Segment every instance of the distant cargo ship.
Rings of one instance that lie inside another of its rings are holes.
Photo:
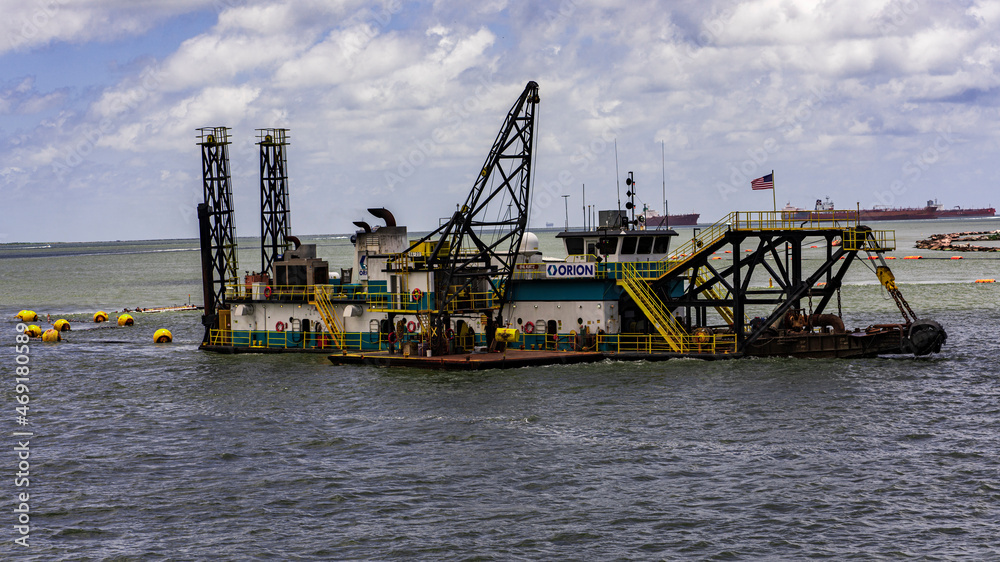
[[[898,220],[914,220],[948,218],[958,218],[991,217],[996,215],[996,210],[992,207],[984,208],[964,209],[957,207],[948,210],[936,200],[928,200],[926,207],[898,208],[880,207],[860,210],[860,221]],[[824,200],[817,199],[813,210],[807,210],[787,205],[782,211],[783,217],[793,220],[828,219],[832,218],[841,219],[855,218],[857,211],[841,210],[834,210],[834,203],[828,197]]]
[[[663,216],[653,209],[646,207],[642,215],[647,229],[664,228],[668,227],[697,225],[701,214],[696,213],[680,214]]]

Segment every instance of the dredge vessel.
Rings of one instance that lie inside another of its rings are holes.
[[[467,369],[597,361],[607,358],[656,360],[680,357],[722,359],[752,356],[861,357],[902,353],[923,355],[939,351],[947,335],[933,320],[919,319],[902,296],[882,255],[894,249],[894,233],[866,228],[853,217],[836,215],[791,220],[780,212],[735,212],[679,243],[673,229],[644,230],[634,212],[603,211],[595,229],[559,232],[567,254],[558,258],[543,256],[527,225],[538,84],[529,82],[510,110],[467,199],[437,230],[413,239],[388,209],[368,209],[379,224],[356,220],[352,266],[331,274],[328,262],[316,256],[316,245],[302,244],[290,232],[285,154],[287,130],[260,129],[262,269],[250,275],[238,275],[228,159],[229,132],[225,127],[200,129],[206,203],[199,204],[205,305],[203,350],[222,352],[316,352],[328,354],[332,362]],[[899,307],[903,319],[848,331],[841,320],[839,290],[849,266],[866,256],[878,262],[878,278]],[[822,259],[802,257],[805,241],[823,240]],[[760,287],[761,278],[771,278],[770,287]]]

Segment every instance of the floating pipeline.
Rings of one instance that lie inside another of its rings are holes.
[[[1000,241],[1000,229],[992,231],[969,231],[945,234],[934,234],[930,238],[917,241],[915,246],[920,249],[944,251],[975,252],[1000,252],[1000,246],[981,246],[969,244],[969,242],[982,241]]]

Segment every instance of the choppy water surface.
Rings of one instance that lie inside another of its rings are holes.
[[[1000,426],[999,287],[972,283],[978,277],[1000,277],[996,260],[982,255],[961,260],[893,261],[902,290],[918,313],[942,321],[950,335],[944,354],[924,359],[679,361],[523,369],[466,374],[331,366],[323,356],[212,355],[194,350],[201,337],[200,312],[139,315],[132,329],[91,324],[92,311],[199,301],[198,253],[192,240],[29,250],[0,248],[0,308],[9,374],[13,365],[14,314],[23,307],[70,319],[74,327],[62,344],[31,343],[32,549],[23,552],[7,530],[0,555],[45,559],[405,559],[566,559],[798,559],[815,557],[981,559],[1000,557]],[[896,320],[895,307],[859,268],[843,296],[848,326]],[[15,458],[3,454],[5,505],[13,506]],[[15,432],[13,390],[8,381],[0,398],[9,412],[0,427]],[[952,223],[901,227],[899,237],[951,230]],[[343,262],[346,240],[323,239],[320,253]],[[151,333],[162,326],[173,330],[175,343],[154,346]],[[9,530],[13,513],[0,516]]]

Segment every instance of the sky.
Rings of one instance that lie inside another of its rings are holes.
[[[230,154],[238,236],[259,236],[259,169],[255,129],[288,128],[291,144],[287,151],[292,233],[304,235],[352,232],[354,219],[378,223],[364,209],[385,206],[411,231],[433,229],[465,199],[511,106],[531,79],[539,84],[532,205],[529,227],[564,224],[568,203],[570,226],[582,226],[584,199],[596,209],[615,209],[628,171],[635,173],[637,200],[663,213],[664,192],[670,213],[699,212],[702,222],[714,222],[733,210],[770,210],[776,204],[811,208],[816,199],[830,197],[838,208],[920,206],[936,198],[947,207],[997,206],[1000,121],[1000,1],[856,0],[645,1],[641,0],[453,1],[53,0],[0,0],[0,192],[3,202],[0,243],[180,238],[197,238],[196,205],[203,199],[198,127],[231,127]],[[750,181],[774,170],[775,192],[750,190]]]

